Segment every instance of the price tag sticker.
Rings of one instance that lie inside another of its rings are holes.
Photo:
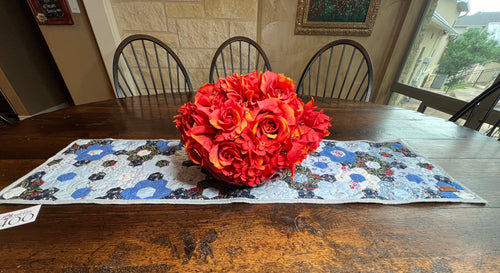
[[[30,223],[35,221],[39,212],[41,205],[37,205],[31,207],[2,214],[0,214],[0,230],[9,228],[25,224]]]

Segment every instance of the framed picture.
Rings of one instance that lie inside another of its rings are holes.
[[[361,36],[370,36],[380,3],[380,0],[299,0],[298,3],[295,30],[295,34],[316,35],[338,35]]]
[[[28,0],[29,5],[38,23],[44,25],[73,25],[73,21],[66,0]]]

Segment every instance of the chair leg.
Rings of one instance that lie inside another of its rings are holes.
[[[0,113],[0,120],[7,124],[12,124],[12,122],[4,113]]]

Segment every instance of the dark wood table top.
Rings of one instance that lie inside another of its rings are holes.
[[[411,111],[383,105],[348,102],[335,102],[329,105],[317,103],[333,119],[330,140],[403,140],[418,153],[444,168],[449,174],[489,202],[485,205],[457,203],[417,203],[404,205],[352,204],[333,205],[301,204],[156,205],[113,205],[83,204],[42,206],[36,222],[0,231],[0,272],[500,272],[500,142],[447,121]],[[73,141],[81,138],[176,139],[180,137],[172,121],[180,104],[167,104],[164,97],[138,97],[101,102],[73,107],[33,117],[10,126],[0,126],[0,187],[4,188],[33,169]],[[25,205],[0,205],[0,214],[29,206]]]

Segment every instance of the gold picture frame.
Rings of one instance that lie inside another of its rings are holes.
[[[354,0],[350,1],[342,0],[333,1],[323,0],[299,0],[298,3],[295,30],[295,34],[304,35],[325,35],[370,36],[375,20],[380,3],[380,0]]]

